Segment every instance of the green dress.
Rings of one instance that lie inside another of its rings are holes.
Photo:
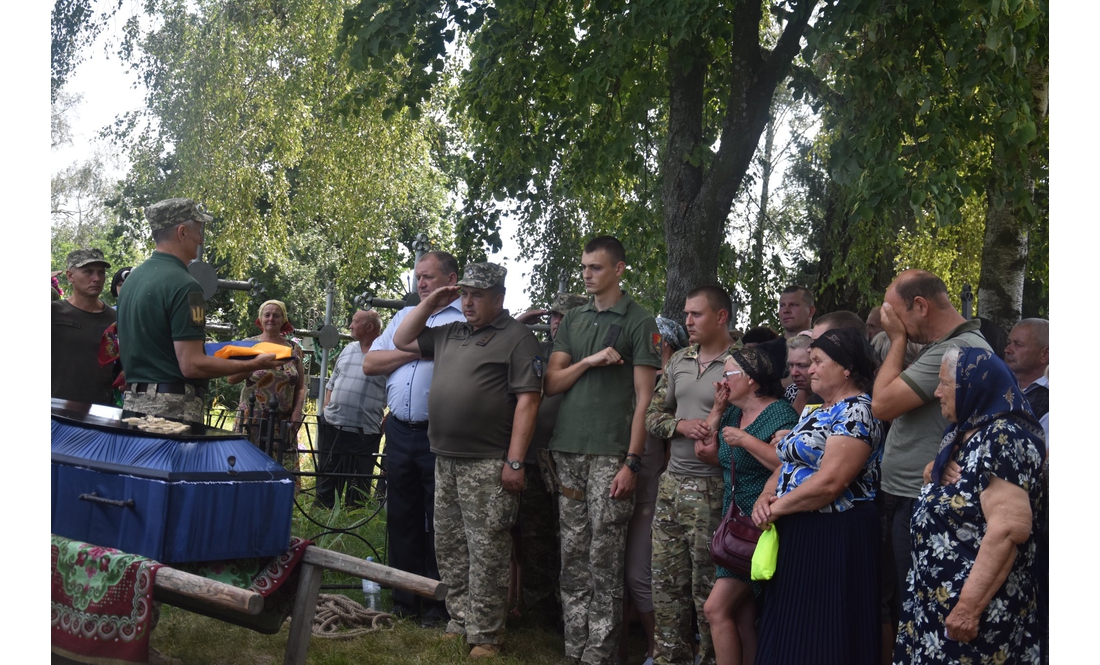
[[[747,451],[740,447],[731,447],[719,436],[720,443],[718,453],[719,462],[723,469],[724,485],[723,515],[729,510],[732,500],[736,500],[737,505],[743,514],[750,515],[755,503],[772,473]],[[766,407],[754,421],[747,426],[741,427],[742,412],[738,407],[731,405],[724,412],[719,425],[719,432],[726,427],[740,427],[749,434],[763,441],[769,441],[776,431],[793,428],[799,422],[799,416],[785,399],[779,399]],[[759,585],[750,581],[747,576],[742,576],[717,565],[717,578],[732,577],[751,584],[755,592],[760,593]],[[736,478],[731,478],[731,453],[736,469]]]

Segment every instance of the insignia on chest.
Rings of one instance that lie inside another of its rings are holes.
[[[476,343],[477,346],[486,346],[493,337],[495,337],[496,332],[492,332],[484,335],[480,337]]]

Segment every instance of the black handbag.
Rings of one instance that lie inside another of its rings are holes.
[[[762,531],[753,522],[752,518],[743,514],[737,505],[735,500],[731,500],[730,508],[718,526],[710,542],[710,554],[715,563],[737,574],[750,577],[752,558]],[[731,478],[736,479],[733,456],[731,451]]]

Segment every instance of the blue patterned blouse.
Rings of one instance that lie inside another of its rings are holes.
[[[804,414],[797,426],[778,444],[777,451],[781,466],[776,496],[781,496],[793,490],[819,470],[827,439],[832,436],[845,436],[859,439],[871,446],[871,454],[858,475],[834,502],[820,508],[817,512],[841,512],[854,506],[854,502],[872,500],[878,487],[884,439],[882,423],[871,414],[871,397],[865,393],[843,400],[828,408],[819,408]]]

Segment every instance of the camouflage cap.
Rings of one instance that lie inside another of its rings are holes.
[[[178,224],[191,220],[208,223],[213,221],[213,216],[208,213],[203,205],[189,198],[170,198],[158,202],[145,208],[145,215],[153,231],[172,227]]]
[[[554,299],[549,309],[552,312],[564,315],[565,313],[574,308],[588,303],[588,298],[583,296],[566,293],[558,293]]]
[[[457,286],[466,286],[476,288],[487,289],[499,286],[503,288],[507,272],[506,268],[497,264],[485,262],[468,264],[465,269],[463,278],[457,282]]]
[[[101,263],[108,267],[111,265],[105,258],[101,250],[93,248],[83,248],[70,252],[67,256],[67,269],[71,269],[78,268],[93,263]]]

